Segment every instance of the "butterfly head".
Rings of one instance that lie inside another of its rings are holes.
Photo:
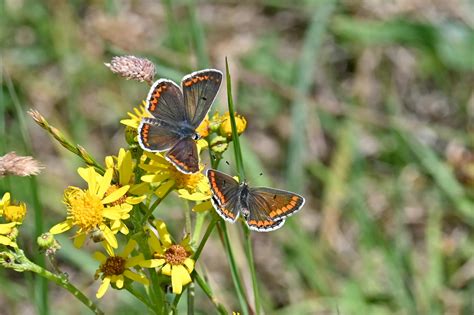
[[[201,135],[197,132],[196,131],[192,134],[191,138],[196,141],[200,139],[201,139]]]

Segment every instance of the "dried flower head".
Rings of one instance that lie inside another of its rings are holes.
[[[106,66],[114,73],[118,74],[123,77],[127,79],[132,79],[141,82],[145,81],[150,84],[152,83],[155,72],[155,67],[153,63],[149,60],[144,58],[140,58],[133,56],[116,56],[112,58],[111,63],[105,63],[105,67]]]
[[[29,156],[19,156],[14,152],[10,152],[0,158],[0,177],[9,175],[24,176],[37,175],[44,167],[37,161],[33,158]]]

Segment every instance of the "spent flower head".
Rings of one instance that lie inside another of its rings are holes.
[[[38,175],[43,167],[38,161],[33,158],[29,156],[19,156],[14,152],[10,152],[5,155],[0,157],[0,177],[10,175],[23,176]]]
[[[112,72],[120,75],[128,80],[131,79],[136,80],[141,82],[145,81],[150,84],[152,83],[155,73],[155,66],[150,60],[133,56],[116,56],[112,58],[111,63],[104,63]]]

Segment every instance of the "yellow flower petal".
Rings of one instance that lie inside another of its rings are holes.
[[[78,172],[81,177],[87,182],[89,190],[94,194],[98,193],[97,192],[98,187],[97,182],[97,174],[94,169],[93,167],[89,167],[85,168],[78,168]]]
[[[14,226],[15,227],[17,224],[17,222],[12,222],[8,223],[0,224],[0,234],[7,234],[11,232]]]
[[[141,202],[146,199],[146,196],[144,195],[140,196],[132,197],[131,196],[126,198],[126,202],[131,205],[139,204]]]
[[[131,186],[130,190],[129,191],[130,194],[138,195],[142,195],[146,194],[150,190],[149,188],[149,184],[147,183],[141,183]]]
[[[153,232],[149,231],[149,235],[148,242],[149,246],[151,247],[153,251],[158,253],[159,254],[163,254],[164,252],[164,251],[158,238]]]
[[[188,272],[184,266],[180,265],[173,265],[172,268],[171,280],[173,289],[173,293],[177,294],[181,294],[182,290],[182,286],[183,286],[191,282],[192,280]]]
[[[104,217],[111,220],[121,220],[124,214],[121,207],[118,205],[116,206],[108,207],[103,209],[103,214],[102,212],[103,217]]]
[[[144,175],[140,178],[143,182],[152,183],[158,183],[163,181],[169,178],[170,177],[169,174],[154,174],[150,175]]]
[[[107,260],[107,258],[103,253],[99,252],[94,252],[93,257],[102,264]]]
[[[0,244],[8,246],[17,247],[16,243],[14,242],[9,238],[5,236],[1,235],[0,236]]]
[[[196,212],[202,212],[210,210],[213,208],[212,202],[209,200],[198,204],[194,206],[192,210]]]
[[[125,152],[125,150],[124,149],[120,149],[118,157],[118,161],[119,177],[119,181],[120,185],[125,185],[129,183],[133,173],[132,174],[133,168],[133,164],[130,150]]]
[[[159,198],[163,198],[174,185],[176,183],[172,180],[169,180],[159,186],[156,190],[155,193]]]
[[[158,232],[160,240],[164,247],[170,247],[172,244],[171,236],[167,229],[166,224],[161,220],[155,220],[154,224]]]
[[[67,231],[72,228],[73,224],[71,220],[66,220],[66,221],[59,223],[53,226],[49,231],[52,234],[59,234],[64,232]]]
[[[105,161],[106,168],[112,168],[113,170],[114,166],[114,160],[112,156],[106,156]]]
[[[99,183],[99,188],[97,192],[97,194],[98,198],[102,199],[107,190],[109,189],[113,174],[113,169],[109,168],[110,169],[107,169],[104,175],[101,179]],[[104,204],[107,203],[103,201],[102,203]]]
[[[115,236],[111,230],[106,226],[105,225],[100,227],[103,232],[103,235],[107,243],[113,248],[117,248],[118,246],[117,240]]]
[[[132,257],[127,258],[127,260],[125,264],[125,267],[128,268],[134,267],[138,265],[142,262],[145,261],[143,254],[139,254],[139,255]],[[122,257],[124,257],[123,255]]]
[[[79,233],[81,234],[76,234],[76,236],[74,238],[73,243],[76,248],[81,248],[84,243],[87,236],[85,233]]]
[[[141,283],[145,285],[149,285],[149,281],[144,275],[140,275],[133,272],[129,270],[125,270],[123,274],[128,278],[133,280],[134,281]]]
[[[168,263],[167,263],[162,267],[161,272],[163,274],[169,276],[171,276],[171,265]]]
[[[135,240],[131,239],[130,239],[127,244],[123,251],[120,255],[122,257],[128,257],[135,247],[136,247],[137,243]]]
[[[105,277],[102,281],[102,282],[96,294],[96,297],[99,298],[103,297],[107,290],[110,284],[110,279],[109,277]]]
[[[116,287],[120,289],[123,288],[124,280],[124,279],[123,275],[118,275],[116,280],[115,283]]]
[[[190,274],[194,270],[194,266],[195,264],[194,260],[190,258],[186,258],[183,264],[184,264],[187,269],[187,270]]]
[[[102,244],[106,250],[107,254],[112,257],[115,256],[114,250],[108,242],[102,242]]]
[[[184,189],[179,189],[178,192],[180,198],[181,196],[181,198],[193,201],[201,201],[210,199],[210,194],[206,194],[198,192],[197,192],[190,194],[188,190]]]
[[[6,192],[3,196],[1,200],[0,201],[0,207],[7,206],[10,204],[10,200],[11,196],[9,192]],[[0,210],[2,210],[1,208]]]
[[[102,200],[102,204],[107,204],[116,201],[126,194],[130,186],[129,185],[125,185],[116,190]]]
[[[138,265],[145,268],[154,268],[162,266],[166,261],[164,260],[166,259],[152,259],[148,260],[145,260],[141,261]]]

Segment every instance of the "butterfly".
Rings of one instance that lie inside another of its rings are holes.
[[[200,139],[200,135],[196,132],[196,128],[201,124],[215,99],[222,81],[222,72],[214,69],[206,69],[184,76],[181,82],[181,88],[171,80],[159,79],[151,87],[146,100],[146,107],[152,118],[143,118],[138,128],[138,140],[140,145],[144,150],[152,152],[159,152],[168,150],[164,157],[181,172],[187,174],[199,172],[199,155],[195,141]]]
[[[256,231],[265,232],[275,230],[281,227],[285,223],[285,218],[295,213],[302,208],[306,200],[301,196],[292,192],[272,188],[262,187],[250,188],[246,182],[240,183],[229,175],[209,168],[206,174],[209,181],[212,193],[211,201],[218,214],[225,220],[231,222],[235,222],[241,213],[244,218],[249,228]]]

